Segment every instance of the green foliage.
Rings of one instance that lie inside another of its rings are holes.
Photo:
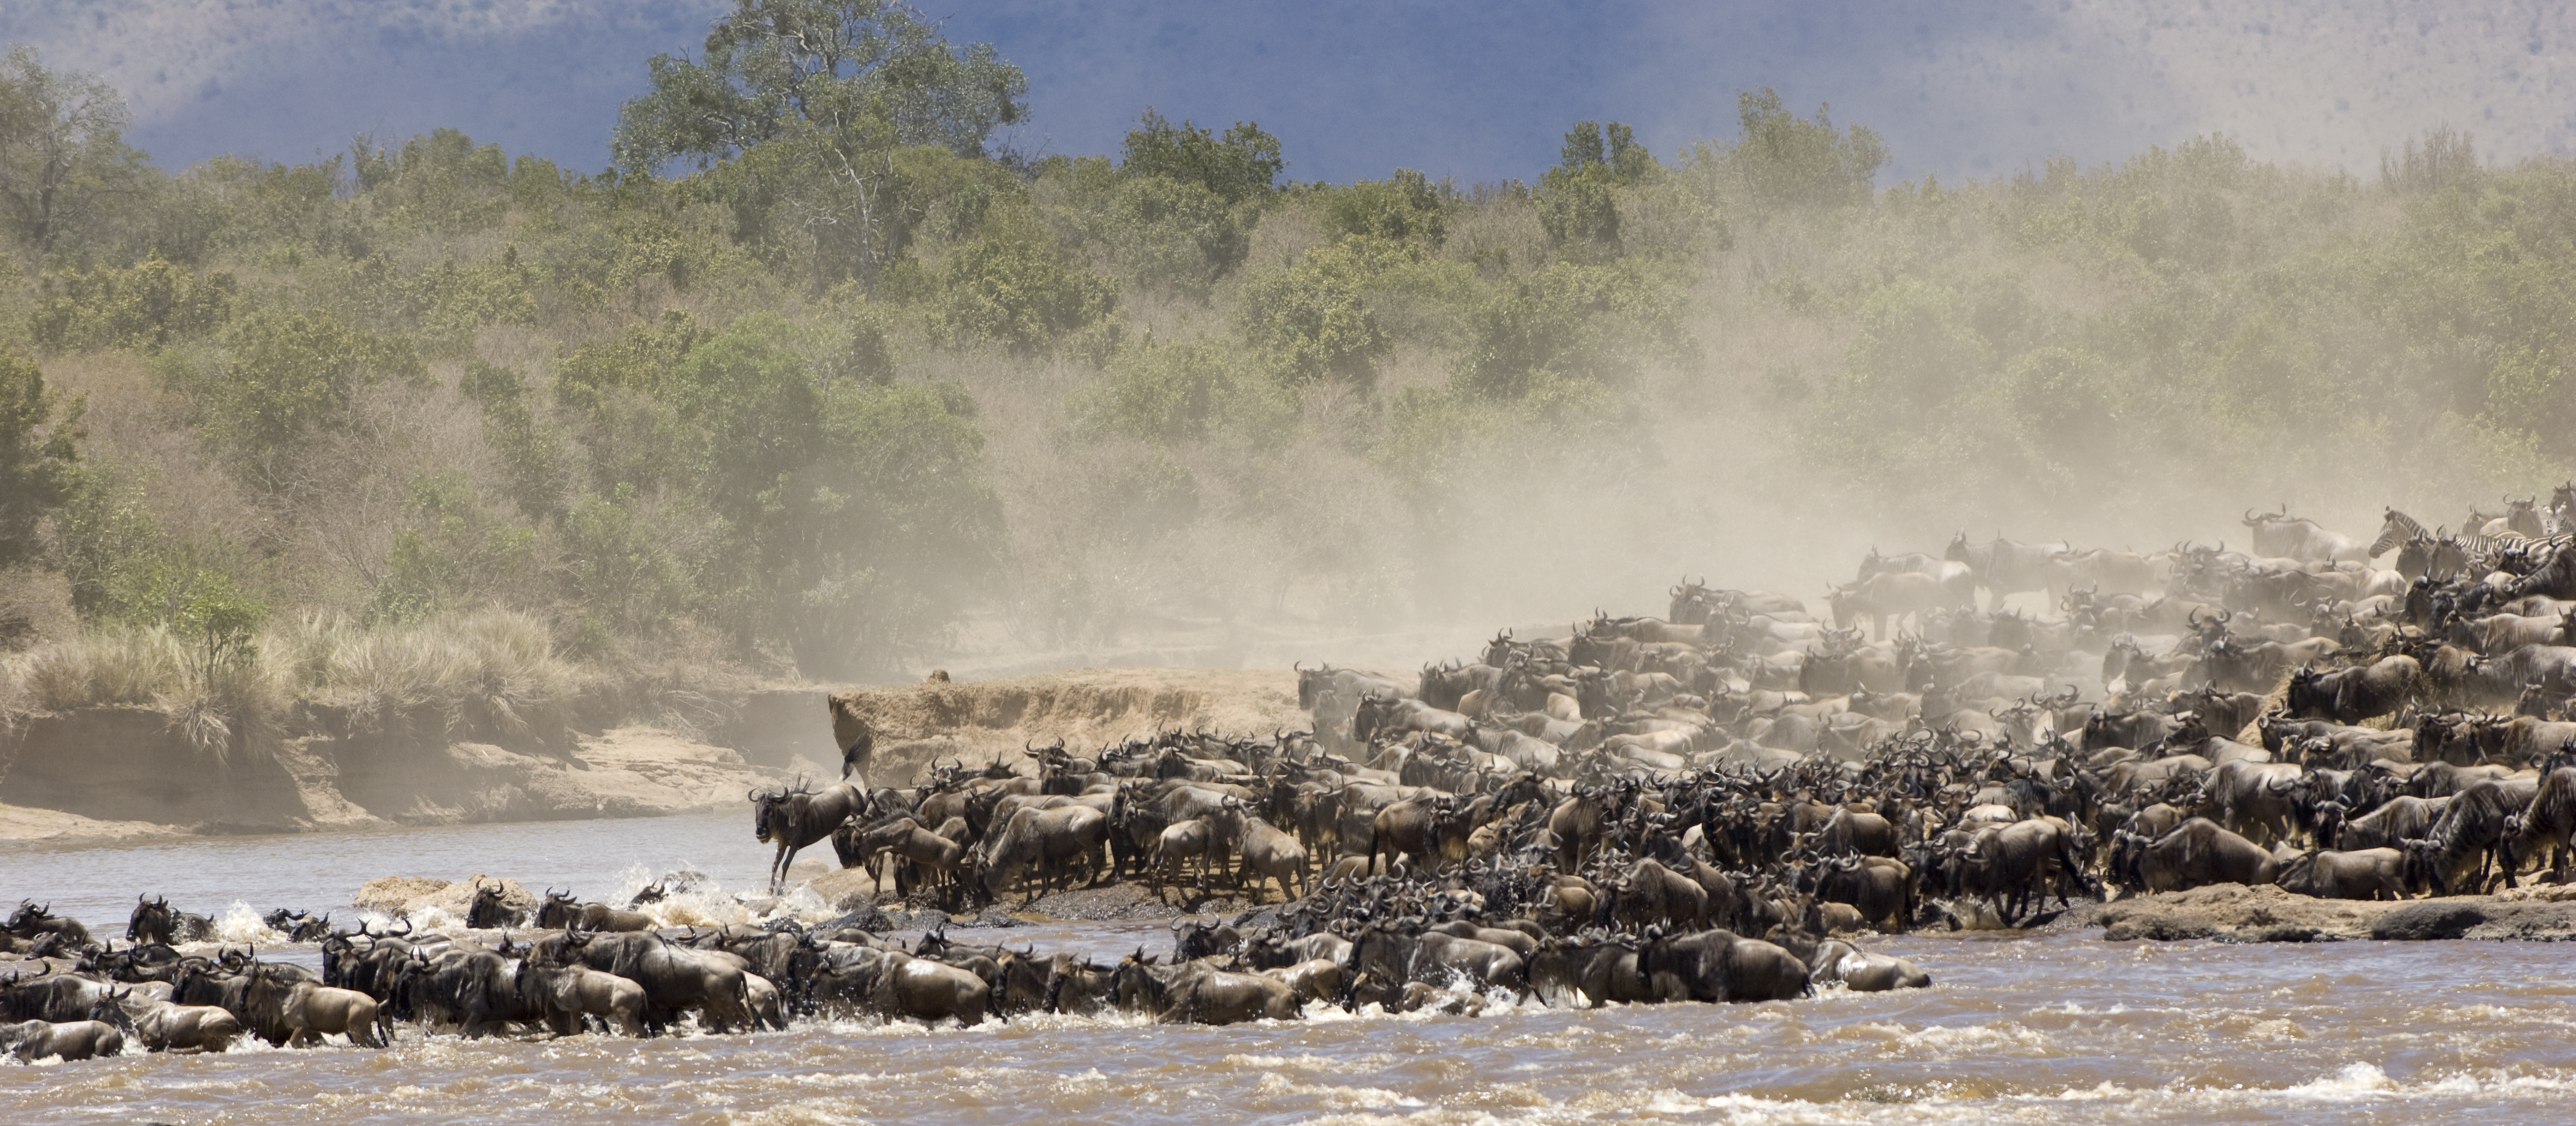
[[[403,283],[404,298],[417,323],[427,330],[462,335],[491,324],[533,324],[538,314],[532,270],[521,262],[516,246],[508,246],[494,262],[461,266],[452,256]]]
[[[951,47],[912,9],[860,0],[751,0],[731,6],[698,61],[664,58],[620,123],[617,171],[588,177],[445,130],[293,167],[222,158],[169,176],[47,109],[96,159],[0,318],[0,337],[90,391],[90,435],[24,363],[0,360],[0,562],[54,569],[93,636],[169,652],[172,675],[80,699],[158,700],[204,678],[191,607],[255,591],[306,620],[413,639],[496,620],[541,664],[546,631],[586,658],[724,660],[811,676],[875,675],[946,645],[970,614],[999,606],[1033,636],[1110,645],[1131,613],[1275,613],[1378,625],[1409,610],[1446,613],[1565,565],[1550,547],[1493,551],[1491,530],[1570,510],[1613,530],[1604,495],[1692,523],[1707,497],[1782,491],[1917,521],[1974,509],[2093,514],[2261,481],[2347,480],[2357,457],[2410,490],[2529,488],[2576,463],[2576,163],[2552,157],[2485,167],[2463,135],[2439,132],[2389,157],[2378,183],[2259,163],[2226,137],[2203,137],[2089,170],[2064,159],[2004,180],[1876,186],[1887,153],[1869,130],[1794,116],[1766,89],[1740,99],[1741,134],[1665,167],[1620,123],[1576,122],[1543,176],[1462,190],[1419,174],[1283,188],[1279,143],[1247,122],[1219,134],[1148,112],[1115,156],[983,156],[1025,89],[990,49]],[[133,350],[184,399],[129,385]],[[27,90],[32,56],[13,56],[5,90]]]
[[[19,241],[40,254],[50,250],[65,233],[94,220],[111,201],[138,190],[145,173],[141,154],[123,144],[119,135],[132,119],[119,93],[92,75],[45,70],[32,46],[15,45],[0,60],[0,217]]]
[[[2427,194],[2456,188],[2474,194],[2485,179],[2470,134],[2443,124],[2426,135],[2420,148],[2412,137],[2405,142],[2402,153],[2393,157],[2383,152],[2379,168],[2383,187],[2399,193]]]
[[[1622,185],[1644,182],[1661,173],[1660,165],[1646,148],[1634,141],[1632,126],[1610,121],[1605,130],[1599,122],[1579,121],[1565,136],[1558,168],[1571,175],[1598,177]]]
[[[683,312],[671,310],[652,323],[630,326],[613,339],[585,344],[560,357],[553,384],[554,397],[578,425],[589,454],[593,488],[604,493],[622,487],[650,488],[678,470],[667,452],[677,423],[667,397],[668,374],[708,335]]]
[[[1566,134],[1559,164],[1545,172],[1537,196],[1540,221],[1554,247],[1615,256],[1621,243],[1621,218],[1614,188],[1648,182],[1661,175],[1661,167],[1647,150],[1634,142],[1631,127],[1612,121],[1605,132],[1599,122],[1580,121]]]
[[[229,355],[219,378],[198,380],[192,390],[206,416],[208,431],[217,443],[254,466],[294,452],[314,433],[343,427],[359,389],[384,379],[418,381],[426,373],[421,359],[407,341],[354,328],[325,312],[264,309],[235,320],[225,335]]]
[[[773,632],[786,639],[802,668],[838,674],[886,667],[902,649],[932,644],[965,607],[984,594],[997,569],[1003,533],[1000,505],[982,466],[983,438],[970,418],[971,404],[931,386],[844,388],[825,403],[818,455],[803,474],[781,484],[777,514],[759,531]]]
[[[160,621],[168,615],[167,592],[172,584],[175,554],[147,506],[146,476],[93,461],[81,465],[68,477],[56,535],[56,561],[68,579],[75,609],[86,621]]]
[[[1791,210],[1865,203],[1871,198],[1876,174],[1889,162],[1887,150],[1875,131],[1856,125],[1838,131],[1829,118],[1828,107],[1821,106],[1813,120],[1800,120],[1787,109],[1776,92],[1768,87],[1739,94],[1740,137],[1730,150],[1705,143],[1695,148],[1693,164],[1714,186],[1768,208]]]
[[[179,339],[203,336],[220,328],[229,320],[237,299],[237,282],[228,271],[198,275],[168,261],[155,252],[131,269],[101,265],[89,271],[44,272],[32,326],[36,339],[47,348],[62,351],[119,348],[154,349]]]
[[[951,250],[940,266],[932,316],[940,333],[955,344],[993,343],[1021,356],[1041,352],[1065,337],[1097,326],[1112,311],[1116,295],[1112,286],[1073,260],[1045,229],[1032,222],[992,223],[984,234]]]
[[[854,276],[871,282],[900,251],[913,201],[899,157],[906,148],[938,147],[962,158],[980,158],[991,131],[1025,116],[1026,78],[985,44],[953,49],[916,10],[884,0],[741,0],[735,11],[715,21],[699,63],[663,54],[649,61],[652,91],[625,104],[612,148],[621,167],[646,174],[681,159],[721,170],[713,186],[760,231],[800,230],[812,243],[818,285]]]
[[[47,386],[35,361],[0,347],[0,569],[27,563],[37,552],[37,523],[64,495],[76,462],[81,405],[76,402],[66,409]]]
[[[1238,122],[1218,137],[1186,120],[1176,127],[1149,106],[1122,144],[1122,169],[1131,176],[1156,177],[1202,188],[1229,204],[1256,201],[1270,193],[1286,166],[1278,140],[1250,122]]]
[[[193,542],[171,533],[156,519],[149,504],[154,475],[146,471],[93,459],[80,462],[68,476],[61,505],[54,514],[53,557],[70,586],[73,606],[85,621],[179,628],[206,618],[212,607],[234,603],[256,607],[255,600],[237,590],[234,576],[245,571],[243,554],[234,544]],[[217,626],[233,619],[218,616]]]
[[[236,588],[229,576],[219,571],[197,570],[189,578],[183,602],[169,624],[175,632],[190,639],[202,671],[201,685],[217,685],[217,667],[226,663],[246,663],[256,660],[255,632],[268,613],[266,605]]]
[[[770,141],[817,133],[835,147],[938,145],[964,156],[980,156],[991,130],[1024,117],[1025,77],[983,43],[957,50],[938,37],[937,28],[908,6],[876,0],[740,0],[737,10],[715,21],[699,63],[664,54],[649,61],[652,91],[624,105],[614,147],[621,165],[649,171],[680,157],[710,162]]]
[[[415,482],[381,576],[360,619],[370,625],[415,623],[438,611],[459,608],[479,594],[499,593],[529,572],[535,535],[532,527],[510,522],[485,509],[474,488],[460,472],[451,471]]]
[[[1357,181],[1345,188],[1329,189],[1324,200],[1327,221],[1336,232],[1420,245],[1425,249],[1438,249],[1446,235],[1443,195],[1421,172],[1399,168],[1390,179],[1382,181]]]
[[[1367,238],[1348,237],[1310,251],[1297,261],[1247,276],[1236,315],[1244,336],[1278,380],[1289,384],[1336,380],[1365,388],[1373,382],[1375,363],[1390,345],[1365,299],[1365,291],[1386,260],[1403,255],[1402,249]]]
[[[1679,295],[1654,275],[1632,268],[1559,262],[1494,291],[1468,315],[1470,341],[1457,367],[1458,388],[1481,398],[1507,401],[1566,392],[1565,380],[1605,386],[1628,383],[1648,362],[1680,363]]]
[[[1106,157],[1052,158],[1039,164],[1031,193],[1041,215],[1075,248],[1087,252],[1132,286],[1203,296],[1209,285],[1241,263],[1262,208],[1259,200],[1232,204],[1203,185],[1156,176],[1122,175]]]
[[[1115,435],[1168,444],[1204,440],[1229,423],[1238,424],[1256,442],[1280,419],[1280,407],[1264,380],[1246,377],[1223,348],[1207,340],[1194,340],[1169,344],[1146,343],[1122,351],[1100,378],[1078,396],[1069,413],[1077,433],[1087,436]]]
[[[587,494],[572,503],[564,519],[567,594],[583,614],[573,631],[583,648],[595,655],[615,637],[651,637],[661,633],[674,618],[692,608],[697,580],[689,559],[650,521],[639,516],[642,505],[633,487],[620,487],[610,496]]]
[[[469,136],[454,128],[440,128],[427,135],[410,138],[397,150],[384,150],[362,136],[352,146],[353,165],[358,187],[397,221],[447,233],[490,227],[514,201],[509,161],[498,144],[474,145]]]

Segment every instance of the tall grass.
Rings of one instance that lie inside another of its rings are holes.
[[[208,665],[188,637],[162,626],[107,625],[39,646],[0,665],[0,710],[58,712],[109,706],[147,707],[161,712],[198,750],[224,763],[234,751],[261,748],[275,732],[277,719],[291,700],[291,684],[274,650],[265,644]]]
[[[298,698],[343,709],[357,722],[427,712],[442,716],[448,728],[513,735],[527,731],[530,710],[570,699],[596,678],[556,652],[547,624],[533,615],[515,611],[488,609],[437,615],[408,625],[368,627],[340,614],[310,614],[301,618],[278,640],[292,655]]]
[[[342,709],[362,731],[393,717],[436,717],[446,730],[506,736],[527,732],[531,710],[569,700],[598,679],[556,652],[546,624],[530,614],[496,609],[437,615],[408,625],[368,627],[340,614],[310,614],[264,631],[243,657],[215,662],[212,675],[189,639],[164,627],[100,626],[0,662],[0,713],[59,712],[110,706],[146,707],[159,711],[201,751],[221,760],[236,750],[258,750],[288,731],[299,703]]]

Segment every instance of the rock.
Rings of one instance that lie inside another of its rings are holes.
[[[2382,915],[2372,924],[2371,937],[2376,939],[2409,941],[2457,939],[2486,920],[2484,912],[2471,904],[2432,901],[2407,905]]]
[[[477,873],[464,882],[412,877],[383,877],[365,884],[352,902],[357,907],[400,916],[435,908],[462,920],[466,916],[477,886],[496,885],[501,889],[504,904],[521,913],[533,913],[537,898],[514,880]]]
[[[961,927],[1000,928],[1016,927],[1024,925],[1023,921],[1011,915],[1005,909],[997,906],[988,906],[972,919],[954,921],[954,925]]]
[[[807,886],[819,897],[836,910],[853,911],[865,905],[873,905],[878,892],[877,886],[864,868],[848,868],[833,871],[808,881]]]
[[[883,933],[892,928],[890,918],[871,902],[858,905],[842,915],[807,929],[817,932],[829,932],[848,929],[856,929],[872,933]]]
[[[368,881],[352,899],[353,906],[390,915],[401,914],[413,902],[442,891],[451,886],[455,881],[433,878],[389,876]]]
[[[2106,929],[2103,937],[2107,941],[2125,941],[2141,939],[2156,941],[2176,941],[2208,939],[2217,935],[2217,929],[2209,924],[2161,914],[2142,913],[2112,922]]]

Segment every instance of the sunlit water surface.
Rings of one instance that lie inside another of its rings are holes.
[[[470,1042],[404,1030],[394,1049],[249,1050],[204,1057],[148,1056],[0,1069],[0,1122],[638,1123],[1419,1122],[2545,1122],[2576,1118],[2576,947],[2545,944],[2110,945],[2094,937],[2007,938],[1893,938],[1873,946],[1922,962],[1939,982],[1934,989],[1748,1006],[1647,1006],[1575,1012],[1493,1005],[1481,1016],[1359,1016],[1319,1010],[1307,1021],[1201,1029],[1049,1017],[964,1029],[853,1021],[805,1023],[781,1034]],[[338,906],[372,876],[500,874],[605,898],[656,872],[689,865],[736,889],[758,887],[768,852],[749,840],[747,816],[499,826],[0,853],[8,900],[27,895],[118,933],[135,891],[151,889],[193,909]],[[1170,946],[1162,926],[1125,922],[958,932],[1100,953]]]

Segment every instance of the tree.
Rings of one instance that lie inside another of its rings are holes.
[[[1251,122],[1238,122],[1220,138],[1186,120],[1176,127],[1149,106],[1122,145],[1122,170],[1137,176],[1156,176],[1206,188],[1231,205],[1267,195],[1286,166],[1278,140]]]
[[[23,563],[36,552],[36,525],[48,509],[63,498],[76,457],[77,423],[81,410],[78,401],[57,416],[58,396],[46,387],[39,367],[31,360],[12,351],[0,350],[0,569]]]
[[[252,636],[268,612],[265,605],[238,590],[227,574],[201,569],[192,577],[186,601],[172,624],[175,630],[191,639],[190,643],[201,663],[202,685],[211,690],[215,683],[216,666],[227,661],[248,661],[257,654]]]
[[[143,155],[121,143],[121,130],[130,123],[130,113],[118,92],[92,75],[45,70],[32,46],[17,45],[0,62],[0,207],[18,237],[40,254],[49,250],[68,227],[90,214],[103,198],[135,190],[144,170]]]
[[[682,159],[702,167],[757,151],[762,177],[775,179],[789,209],[819,238],[835,229],[853,230],[850,252],[859,275],[872,281],[897,227],[894,150],[910,146],[938,146],[964,157],[981,157],[992,131],[1025,116],[1026,77],[985,43],[954,49],[914,9],[884,0],[737,0],[737,10],[713,23],[701,63],[663,54],[648,62],[652,91],[623,105],[612,148],[618,163],[634,172],[650,173]]]
[[[1596,246],[1615,252],[1618,248],[1620,219],[1611,187],[1638,183],[1660,173],[1660,166],[1646,149],[1634,141],[1632,128],[1612,121],[1605,130],[1597,121],[1580,121],[1565,135],[1560,164],[1544,173],[1538,197],[1540,221],[1555,246]]]
[[[1866,202],[1872,196],[1874,176],[1889,160],[1884,144],[1873,130],[1858,125],[1837,131],[1823,105],[1812,121],[1802,121],[1787,110],[1776,91],[1769,88],[1739,94],[1740,137],[1729,161],[1752,197],[1774,205],[1809,206]]]

